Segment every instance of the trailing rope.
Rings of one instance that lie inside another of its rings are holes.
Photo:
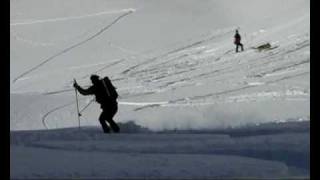
[[[26,75],[37,69],[55,58],[70,51],[75,48],[80,46],[85,43],[93,39],[101,34],[112,26],[116,23],[121,19],[126,16],[134,12],[135,11],[130,10],[130,11],[123,14],[118,17],[112,22],[106,26],[104,27],[99,31],[88,38],[73,45],[61,51],[46,59],[44,61],[37,65],[25,72],[16,77],[13,81],[13,83],[14,83],[21,78]]]

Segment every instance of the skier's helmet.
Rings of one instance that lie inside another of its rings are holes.
[[[92,82],[94,84],[96,84],[98,81],[99,83],[99,76],[94,74],[93,75],[92,74],[90,78]]]

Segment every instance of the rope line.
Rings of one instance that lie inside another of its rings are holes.
[[[132,13],[134,11],[130,11],[121,15],[117,18],[111,23],[103,28],[99,31],[88,38],[73,45],[65,49],[50,57],[44,60],[44,61],[37,65],[27,71],[16,77],[13,81],[13,83],[14,83],[21,78],[26,75],[37,69],[48,62],[57,57],[68,52],[69,51],[75,48],[80,46],[85,43],[93,39],[101,34],[108,29],[113,25],[119,21],[119,20],[128,15]]]

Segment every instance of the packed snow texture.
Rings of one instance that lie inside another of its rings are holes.
[[[153,133],[132,123],[121,124],[124,133],[106,135],[101,133],[100,129],[95,127],[58,129],[54,130],[18,131],[11,131],[11,174],[13,178],[79,178],[150,178],[154,177],[161,178],[220,178],[224,177],[233,178],[248,177],[269,178],[308,177],[310,160],[309,155],[310,138],[308,133],[309,127],[309,122],[297,122],[278,124],[267,124],[260,126],[241,129],[230,129],[223,132],[216,131],[204,132],[187,131],[163,132]]]
[[[10,91],[11,175],[16,178],[57,177],[182,177],[266,177],[309,176],[309,128],[292,132],[290,123],[309,123],[310,113],[310,0],[304,0],[182,0],[54,0],[10,0]],[[93,73],[103,76],[109,76],[119,93],[119,110],[114,119],[121,124],[123,134],[102,135],[98,120],[101,107],[88,96],[79,96],[81,131],[77,129],[78,123],[73,78],[86,88],[91,84],[89,77]],[[233,39],[235,29],[239,29],[245,51],[236,54]],[[257,125],[273,122],[277,125],[268,126],[267,134]],[[260,50],[254,48],[270,42],[271,48]],[[252,132],[250,136],[241,137],[246,131]]]

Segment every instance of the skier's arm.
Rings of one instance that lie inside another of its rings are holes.
[[[76,83],[74,83],[74,87],[81,93],[79,94],[86,95],[93,95],[94,94],[93,87],[89,87],[88,89],[84,89]]]

